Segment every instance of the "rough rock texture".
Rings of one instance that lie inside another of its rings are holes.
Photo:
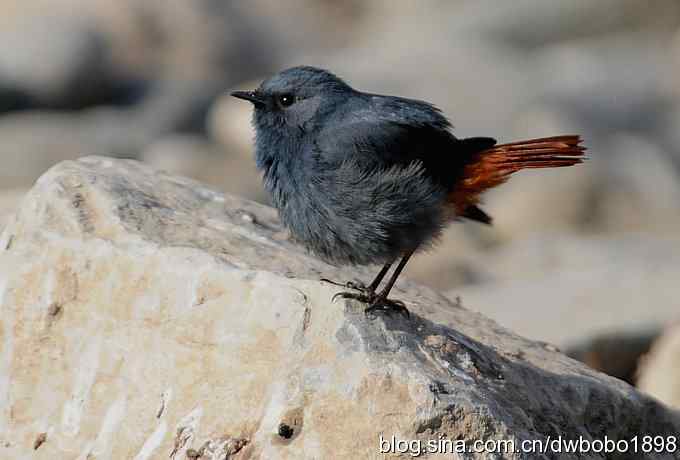
[[[0,238],[0,458],[153,459],[215,458],[312,459],[379,458],[379,435],[404,439],[543,439],[547,437],[626,438],[641,434],[673,434],[680,430],[678,415],[622,382],[591,370],[546,345],[518,337],[490,320],[422,287],[401,283],[395,294],[406,302],[413,316],[365,318],[362,304],[329,301],[337,289],[316,280],[322,275],[337,279],[368,278],[371,272],[336,269],[315,260],[287,241],[272,209],[212,191],[187,179],[173,177],[136,162],[92,157],[56,165],[37,182]],[[444,458],[602,458],[598,455],[510,455],[440,456]],[[639,455],[634,458],[673,458],[663,454]]]
[[[6,223],[16,210],[22,197],[26,194],[27,190],[19,188],[17,189],[13,189],[5,190],[0,193],[0,232]]]
[[[680,408],[680,323],[667,329],[654,343],[648,354],[643,358],[638,371],[637,385],[642,390],[657,398],[661,401],[673,407]]]

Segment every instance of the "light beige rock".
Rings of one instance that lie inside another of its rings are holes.
[[[544,344],[523,339],[426,288],[401,282],[395,292],[410,308],[412,316],[366,318],[361,304],[330,301],[337,289],[317,280],[322,275],[337,279],[369,278],[370,271],[336,269],[313,259],[287,240],[272,209],[213,191],[196,182],[164,174],[138,162],[92,157],[56,165],[38,181],[0,237],[0,458],[148,459],[183,458],[342,459],[379,458],[379,436],[412,439],[544,439],[548,436],[599,438],[678,433],[679,417],[622,382],[586,368]],[[528,458],[515,453],[502,455],[480,454],[464,458]],[[427,458],[463,458],[446,454]],[[654,454],[639,458],[669,458]]]
[[[680,409],[680,323],[667,329],[656,341],[649,352],[642,360],[638,370],[637,386],[643,391],[655,397],[664,403]]]
[[[22,197],[26,194],[27,190],[20,188],[0,191],[0,230],[2,229],[9,218],[17,209]]]

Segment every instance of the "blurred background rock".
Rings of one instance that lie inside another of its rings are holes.
[[[576,357],[631,382],[648,368],[659,378],[658,366],[647,365],[637,372],[637,362],[662,330],[671,326],[680,311],[677,281],[680,275],[680,5],[676,0],[585,0],[492,2],[488,1],[407,1],[255,0],[240,3],[217,0],[0,0],[0,227],[25,191],[42,172],[58,161],[93,154],[137,158],[158,167],[199,179],[228,192],[267,202],[252,160],[250,107],[225,95],[234,88],[251,88],[267,75],[292,65],[307,64],[329,68],[362,90],[402,95],[436,102],[450,118],[459,136],[492,135],[503,141],[576,132],[584,135],[592,160],[583,166],[557,171],[525,172],[488,195],[486,207],[496,220],[493,229],[466,223],[451,227],[436,249],[415,259],[408,269],[409,277],[461,298],[464,306],[483,312],[525,336],[558,344]],[[649,392],[665,386],[640,377]],[[680,363],[677,355],[662,362]]]

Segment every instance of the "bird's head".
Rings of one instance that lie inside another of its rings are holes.
[[[287,69],[267,79],[256,89],[252,91],[236,91],[231,93],[232,96],[249,101],[254,105],[253,122],[259,136],[263,130],[274,130],[279,134],[284,135],[288,133],[297,135],[321,120],[351,95],[353,91],[346,83],[333,74],[322,69],[306,66],[300,66]]]

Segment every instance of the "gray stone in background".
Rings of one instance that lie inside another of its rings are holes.
[[[40,178],[0,237],[0,317],[3,342],[0,363],[0,456],[7,458],[232,458],[325,458],[377,458],[379,434],[407,439],[543,439],[559,436],[571,439],[631,438],[636,435],[671,435],[680,431],[680,416],[622,382],[596,372],[541,343],[524,339],[422,286],[404,282],[394,292],[411,310],[412,316],[365,318],[362,304],[330,302],[337,289],[317,280],[322,274],[336,279],[366,278],[368,272],[333,268],[310,257],[287,241],[273,209],[217,192],[188,179],[161,173],[139,162],[90,157],[57,165]],[[554,455],[475,454],[464,458],[497,459],[550,458]],[[559,454],[559,458],[602,458],[598,453],[577,455]],[[634,458],[674,458],[671,454],[649,453]],[[427,458],[452,458],[449,454]]]
[[[0,178],[0,187],[29,186],[42,171],[61,160],[99,153],[124,157],[133,157],[157,141],[180,132],[205,136],[207,117],[216,98],[240,81],[275,68],[277,43],[246,8],[230,3],[202,0],[189,3],[178,1],[97,1],[59,0],[44,3],[39,0],[17,2],[0,0],[3,16],[0,20],[0,110],[7,110],[0,118],[0,157],[3,162]]]
[[[0,29],[0,87],[11,88],[29,98],[34,106],[53,107],[80,107],[110,99],[107,90],[111,90],[107,57],[110,50],[106,37],[96,31],[92,24],[75,14],[11,14],[11,6],[9,16],[13,21],[6,17],[3,25]],[[9,104],[3,102],[4,109],[12,109]]]
[[[564,349],[565,354],[586,364],[594,369],[625,381],[633,385],[637,385],[639,377],[640,366],[645,360],[648,353],[661,334],[662,330],[658,325],[649,327],[639,326],[633,330],[618,330],[591,336]],[[641,387],[637,387],[649,394],[658,398],[657,395]],[[667,400],[661,399],[661,401],[668,404]]]
[[[680,323],[676,322],[665,329],[652,346],[648,354],[641,360],[637,375],[637,386],[643,391],[653,396],[663,403],[675,408],[680,408],[680,332]]]
[[[466,304],[522,335],[537,340],[545,340],[564,348],[581,343],[584,338],[616,333],[631,334],[645,332],[651,328],[678,320],[680,310],[680,300],[677,295],[677,281],[680,277],[680,240],[676,237],[650,237],[643,234],[614,237],[577,237],[554,234],[550,236],[528,238],[510,245],[488,256],[474,259],[482,281],[450,290],[449,297],[460,296]]]

